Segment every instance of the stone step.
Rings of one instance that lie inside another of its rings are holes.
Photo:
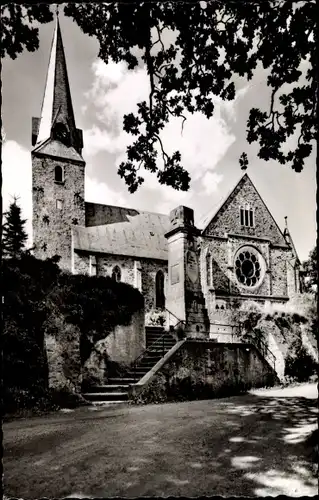
[[[153,325],[155,326],[147,325],[149,326],[145,326],[145,331],[150,332],[155,332],[159,331],[160,332],[164,332],[164,328],[163,326]]]
[[[173,338],[169,337],[164,337],[164,340],[163,338],[159,338],[155,340],[151,343],[162,344],[163,342],[166,343],[176,343],[176,342]]]
[[[140,372],[144,372],[144,374],[149,373],[147,372],[153,369],[155,365],[141,365],[143,366],[139,366],[137,370],[138,374]]]
[[[161,336],[165,334],[165,331],[163,330],[159,330],[155,331],[146,331],[145,334],[146,332],[146,337],[153,336]]]
[[[168,337],[172,335],[168,332],[164,330],[161,331],[153,332],[146,332],[146,337],[161,337],[166,336]]]
[[[162,358],[162,350],[159,351],[161,352],[153,352],[151,357],[146,355],[137,361],[137,366],[143,362],[152,363],[154,364],[155,363],[160,359]],[[165,352],[168,352],[168,350],[165,350]]]
[[[150,360],[148,359],[144,359],[137,365],[138,367],[143,366],[153,366],[162,358],[159,356],[155,359]]]
[[[146,341],[146,346],[150,347],[152,345],[163,345],[163,341],[165,346],[165,344],[174,345],[176,342],[174,340],[168,339],[164,339],[164,341],[161,339],[157,339],[153,341],[152,340]]]
[[[147,335],[146,339],[146,343],[153,343],[158,341],[162,341],[163,340],[159,337],[148,337]],[[166,339],[164,338],[164,340],[168,340]]]
[[[133,369],[138,368],[136,369],[143,368],[143,369],[147,366],[148,366],[152,367],[156,365],[160,359],[162,359],[163,358],[159,357],[155,361],[143,360],[141,362],[140,361],[136,367],[133,367]]]
[[[146,359],[151,362],[155,361],[159,359],[160,355],[159,353],[152,353],[148,354],[148,352],[142,359],[142,360],[146,360]]]
[[[148,369],[142,370],[140,369],[135,372],[135,374],[133,371],[129,373],[131,374],[133,378],[135,375],[135,382],[140,379],[150,371],[150,369],[146,368]]]
[[[158,345],[150,346],[151,350],[144,354],[146,355],[146,354],[151,353],[154,355],[161,355],[161,353],[165,352],[165,353],[169,351],[173,346],[174,348],[175,343],[171,343],[173,344],[164,344],[164,346],[160,345]]]
[[[149,369],[147,366],[138,365],[135,370],[133,367],[128,373],[131,374],[138,372],[146,371],[144,372],[146,372],[154,366],[155,365],[151,364]]]
[[[154,334],[156,333],[147,333],[146,336],[147,339],[156,338],[156,339],[161,337],[162,335],[162,333]]]
[[[148,336],[146,338],[147,341],[155,340],[153,341],[163,341],[164,338],[164,341],[174,341],[174,338],[172,336],[168,336],[168,335],[166,336],[156,336],[152,337]]]
[[[108,379],[108,385],[130,385],[135,383],[135,380],[127,375],[125,377],[121,378],[112,378]]]
[[[89,405],[89,409],[92,410],[99,408],[115,407],[118,407],[122,405],[126,406],[127,405],[127,401],[120,400],[108,401],[103,400],[99,401],[90,401],[91,405],[90,407]]]
[[[153,357],[158,356],[162,356],[164,351],[164,353],[165,353],[169,351],[175,344],[170,345],[158,346],[151,347],[152,350],[148,352],[151,352]],[[145,356],[146,358],[146,353]],[[144,356],[143,357],[144,359]]]
[[[130,384],[123,384],[119,385],[113,384],[107,384],[109,385],[105,385],[90,387],[87,392],[92,393],[103,393],[101,392],[107,393],[112,392],[123,393],[127,392],[129,385]]]
[[[82,395],[86,400],[91,401],[127,401],[128,399],[128,392],[108,392],[110,393],[104,392],[90,392],[88,393],[82,393]]]
[[[147,331],[146,334],[147,337],[154,336],[159,336],[157,337],[166,336],[171,336],[171,334],[167,331],[163,330],[160,330],[156,331]]]

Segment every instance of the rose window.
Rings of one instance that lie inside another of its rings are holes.
[[[256,250],[252,248],[247,247],[240,250],[237,254],[235,260],[235,270],[236,276],[239,282],[243,285],[249,287],[253,287],[258,284],[261,280],[263,276],[263,264],[261,256]]]

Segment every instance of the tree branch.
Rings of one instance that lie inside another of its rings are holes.
[[[164,167],[168,166],[167,165],[167,161],[169,158],[167,154],[164,150],[164,148],[161,140],[158,134],[155,134],[155,136],[159,143],[161,148],[163,161],[164,161]]]

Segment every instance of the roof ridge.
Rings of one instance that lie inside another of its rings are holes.
[[[246,176],[249,180],[251,180],[247,173],[243,174],[233,188],[229,189],[227,195],[221,197],[219,202],[209,211],[203,216],[199,222],[199,225],[202,225],[202,232],[204,232],[215,217],[233,194],[236,189]],[[208,217],[210,219],[207,221]]]
[[[146,213],[156,215],[161,215],[167,217],[168,217],[168,214],[161,213],[159,212],[154,212],[146,210],[143,210],[131,207],[124,207],[116,205],[106,204],[105,204],[98,202],[89,201],[85,201],[85,203],[90,203],[96,205],[100,205],[106,207],[117,208],[127,210],[133,210],[140,213]]]

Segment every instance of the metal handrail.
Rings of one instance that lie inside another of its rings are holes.
[[[169,330],[165,330],[163,334],[154,342],[148,347],[136,358],[132,364],[134,372],[134,380],[136,380],[136,371],[138,363],[140,360],[146,353],[151,352],[154,347],[158,347],[161,340],[162,344],[162,357],[165,355],[164,340],[165,335],[169,334]],[[275,369],[276,358],[275,356],[263,340],[261,339],[256,340],[253,336],[248,335],[246,339],[249,339],[250,343],[254,345],[259,351],[260,349],[262,355],[266,358],[268,355],[272,360],[274,371]],[[227,326],[232,328],[232,332],[230,333],[223,332],[222,335],[230,335],[233,343],[234,334],[233,329],[238,327],[241,331],[241,324],[229,324],[215,323],[209,322],[210,325],[219,326]],[[186,321],[179,319],[176,315],[166,308],[164,308],[167,312],[179,321],[173,326],[173,330],[175,330],[181,325],[186,325]],[[245,342],[245,338],[240,339]],[[168,329],[170,325],[167,325]],[[201,323],[206,323],[204,322],[198,322]]]
[[[164,338],[168,333],[166,330],[159,338],[148,347],[144,350],[142,352],[134,361],[132,364],[134,372],[134,380],[136,380],[136,371],[138,363],[139,360],[144,357],[145,353],[152,352],[152,348],[157,347],[160,345],[160,341],[162,341],[162,357],[165,355]]]
[[[163,334],[154,342],[148,347],[144,350],[142,352],[134,361],[132,364],[133,365],[134,375],[134,380],[136,380],[136,371],[138,363],[139,362],[141,358],[143,358],[146,353],[151,352],[153,348],[159,346],[160,341],[162,341],[162,358],[165,354],[164,339],[165,335],[169,334],[169,330],[165,330]],[[181,320],[173,313],[166,308],[164,308],[167,312],[173,316],[178,320],[177,324],[173,326],[174,330],[178,328],[180,324],[186,324],[185,320]]]
[[[169,313],[169,315],[173,316],[176,320],[177,318],[178,323],[182,322],[183,321],[185,320],[182,320],[179,318],[173,313],[165,307],[164,306],[164,310]]]
[[[274,370],[275,369],[276,357],[273,353],[269,348],[265,342],[261,339],[256,340],[253,336],[248,334],[246,337],[241,337],[240,340],[244,342],[249,342],[255,346],[262,354],[265,358],[267,357],[271,358],[271,362],[273,366]],[[241,330],[241,326],[240,324],[232,325],[233,324],[210,323],[210,325],[219,326],[228,326],[233,328],[239,328],[239,330]],[[221,335],[230,335],[233,343],[234,333],[232,330],[232,333],[224,332],[221,333]]]
[[[264,357],[269,357],[272,359],[272,363],[275,371],[276,357],[273,353],[269,348],[263,339],[260,338],[256,339],[252,336],[248,334],[248,336],[247,336],[250,340],[252,344],[260,350]],[[239,322],[239,328],[241,331],[242,326],[241,322],[240,324]],[[253,333],[255,329],[251,328],[251,332]]]
[[[258,341],[254,341],[252,342],[258,349],[259,347],[258,343],[264,351],[263,355],[266,357],[267,356],[273,359],[272,360],[272,361],[274,369],[275,369],[276,358],[275,356],[263,340],[259,339]]]

